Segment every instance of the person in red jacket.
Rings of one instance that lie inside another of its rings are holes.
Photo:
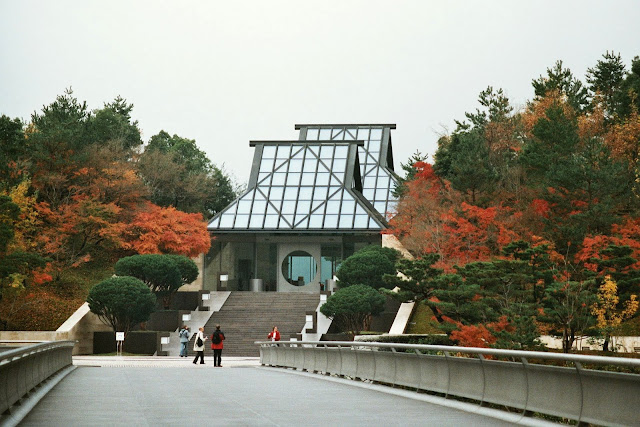
[[[277,326],[274,326],[272,330],[268,335],[268,339],[269,339],[272,341],[280,341],[280,334],[278,330]]]
[[[225,335],[220,329],[220,325],[216,325],[216,329],[211,337],[211,347],[213,351],[214,361],[214,367],[221,367],[221,357],[223,346],[223,342],[225,339]]]

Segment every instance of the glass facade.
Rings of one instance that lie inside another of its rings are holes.
[[[301,133],[297,141],[256,141],[251,143],[255,150],[248,190],[209,221],[208,229],[214,237],[210,252],[205,256],[204,277],[205,288],[213,290],[252,290],[258,282],[264,291],[299,292],[319,292],[326,281],[333,278],[342,261],[359,249],[369,244],[380,244],[382,231],[388,226],[386,220],[393,211],[395,201],[391,194],[398,180],[393,171],[390,131],[396,125],[295,125]]]

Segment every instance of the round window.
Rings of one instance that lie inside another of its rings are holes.
[[[315,278],[317,270],[317,265],[313,256],[304,251],[293,251],[284,258],[282,265],[282,274],[289,283],[296,286],[303,286],[309,283]]]

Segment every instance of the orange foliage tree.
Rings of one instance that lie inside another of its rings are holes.
[[[209,250],[211,242],[210,237],[206,229],[206,224],[201,213],[184,213],[172,207],[164,208],[147,202],[145,209],[137,213],[134,217],[126,232],[126,242],[125,247],[133,250],[140,254],[150,254],[159,253],[176,254],[194,257]]]

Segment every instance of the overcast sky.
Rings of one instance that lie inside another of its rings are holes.
[[[454,128],[454,120],[477,108],[477,94],[489,85],[503,88],[515,105],[521,106],[532,97],[531,81],[560,59],[581,79],[607,49],[620,53],[627,66],[640,51],[640,1],[375,1],[371,0],[213,1],[0,1],[0,113],[26,120],[70,86],[79,100],[86,100],[92,110],[120,95],[132,103],[145,141],[161,130],[194,140],[216,165],[223,166],[243,183],[248,179],[253,152],[249,140],[296,139],[295,123],[397,123],[392,135],[396,171],[416,149],[433,155],[438,135]]]

